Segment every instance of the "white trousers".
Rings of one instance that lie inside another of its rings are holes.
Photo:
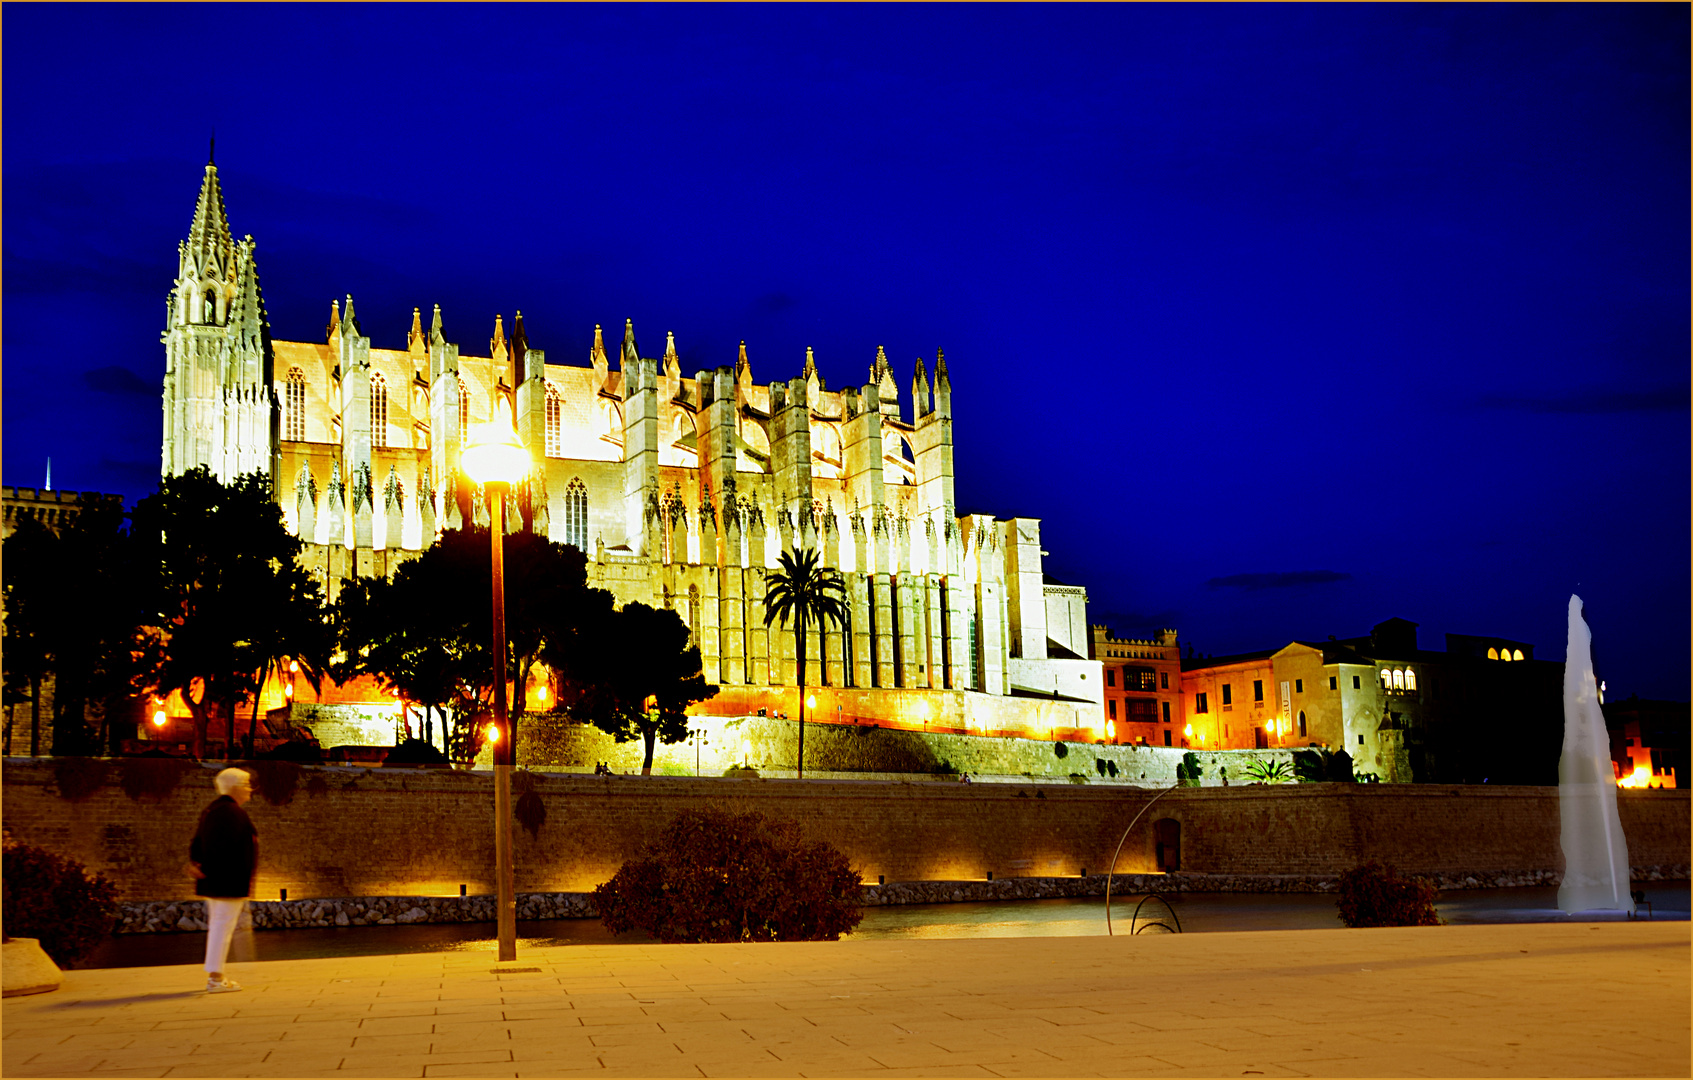
[[[248,901],[244,898],[231,899],[206,897],[204,901],[207,913],[207,933],[205,967],[208,973],[223,971],[232,938]]]

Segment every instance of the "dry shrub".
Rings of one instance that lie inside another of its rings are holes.
[[[1374,859],[1341,875],[1339,886],[1338,906],[1340,919],[1349,927],[1423,926],[1442,924],[1434,904],[1438,889],[1422,877],[1399,877],[1392,866],[1384,867]]]

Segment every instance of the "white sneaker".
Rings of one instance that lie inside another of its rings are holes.
[[[237,992],[243,989],[240,985],[232,980],[226,978],[220,981],[208,979],[206,992],[210,994],[215,993],[222,993]]]

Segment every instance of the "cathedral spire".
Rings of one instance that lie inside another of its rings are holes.
[[[601,324],[595,324],[594,330],[593,341],[590,352],[590,366],[604,366],[606,362],[606,355]]]
[[[333,345],[339,336],[340,328],[339,302],[333,299],[330,320],[326,328],[326,340]]]
[[[525,358],[528,350],[528,345],[520,309],[514,313],[514,326],[510,349],[514,374],[513,386],[522,378]]]
[[[740,340],[738,355],[735,365],[735,372],[738,380],[745,383],[751,383],[750,366],[745,341]]]
[[[420,308],[414,307],[413,316],[407,342],[408,351],[415,353],[424,351],[426,344],[426,340],[422,327]]]
[[[496,359],[502,359],[501,353],[506,351],[507,344],[504,332],[502,315],[497,313],[493,337],[490,341],[490,356]]]
[[[355,315],[353,297],[347,293],[345,309],[341,318],[341,325],[343,330],[350,333],[356,337],[363,336]]]
[[[807,345],[805,360],[802,370],[802,377],[809,379],[816,376],[817,372],[813,348]]]
[[[878,345],[875,359],[871,367],[869,381],[876,384],[881,382],[884,374],[890,369],[883,345]]]
[[[189,232],[188,247],[196,254],[228,255],[231,251],[233,243],[229,230],[225,205],[215,164],[208,163],[205,168],[204,177]],[[202,269],[207,265],[201,262]]]
[[[914,419],[927,414],[930,410],[930,386],[923,357],[916,358],[912,385],[914,404]]]
[[[950,383],[944,357],[944,349],[937,349],[936,387],[950,389]]]
[[[227,321],[233,343],[255,357],[262,356],[264,331],[267,325],[254,254],[256,245],[251,235],[247,235],[236,249],[236,283]]]
[[[673,377],[678,377],[680,370],[679,355],[676,348],[673,331],[668,331],[665,350],[662,360],[662,365],[666,373]]]
[[[625,335],[623,339],[620,365],[625,370],[633,370],[639,363],[639,355],[635,340],[631,319],[626,319]]]

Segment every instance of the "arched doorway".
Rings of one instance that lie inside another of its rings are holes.
[[[1166,818],[1155,821],[1153,827],[1155,866],[1159,871],[1172,872],[1180,870],[1181,862],[1180,839],[1180,823],[1175,819]]]

